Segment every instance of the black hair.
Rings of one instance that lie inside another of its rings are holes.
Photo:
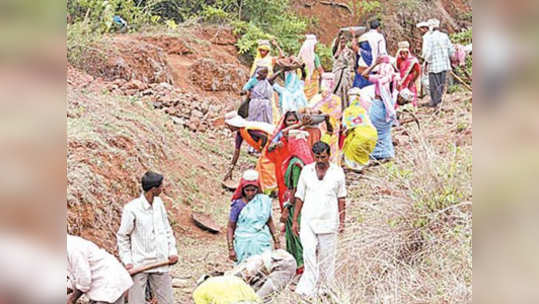
[[[313,145],[312,150],[313,154],[320,154],[324,152],[327,152],[328,155],[330,155],[330,147],[327,143],[320,141],[318,141]]]
[[[247,185],[243,187],[241,193],[242,191],[242,196],[245,197],[247,197],[245,193],[245,188],[249,187],[250,186],[256,187],[257,189],[257,193],[261,193],[259,192],[261,191],[259,187],[255,185],[250,184],[248,185]]]
[[[284,120],[286,123],[286,119],[287,120],[289,116],[293,115],[296,119],[297,120],[299,120],[299,116],[297,112],[295,111],[287,111],[284,116]]]
[[[370,21],[369,24],[370,29],[377,29],[380,25],[380,20],[378,19],[374,19]]]
[[[144,192],[148,192],[150,190],[155,187],[155,188],[159,187],[162,183],[163,179],[162,175],[151,171],[147,171],[141,179],[142,189],[143,187]]]

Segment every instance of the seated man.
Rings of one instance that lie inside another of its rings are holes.
[[[293,256],[284,250],[279,249],[272,251],[268,251],[262,254],[253,256],[248,259],[224,275],[210,278],[206,276],[201,279],[201,282],[193,294],[195,304],[230,304],[242,302],[242,304],[253,303],[260,303],[260,299],[269,302],[274,294],[282,290],[292,279],[296,272],[296,262]]]
[[[127,271],[114,256],[101,249],[91,242],[76,236],[67,235],[67,267],[69,282],[73,292],[68,296],[67,303],[71,304],[76,302],[83,293],[94,303],[105,303],[124,304],[124,292],[130,288],[133,284],[131,277]]]

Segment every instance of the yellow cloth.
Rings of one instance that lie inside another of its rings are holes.
[[[330,118],[330,122],[333,127],[333,135],[329,135],[327,132],[325,123],[320,124],[322,133],[321,141],[325,142],[331,147],[331,152],[330,161],[335,163],[339,165],[341,164],[341,152],[339,148],[338,141],[338,135],[340,131],[342,113],[341,100],[339,96],[332,94],[331,98],[324,102],[322,94],[317,94],[309,101],[309,106],[314,109],[319,110],[324,114],[328,114]]]
[[[268,68],[268,77],[270,77],[273,73],[273,65],[274,57],[272,56],[268,53],[266,56],[262,58],[262,57],[259,50],[257,48],[257,54],[253,62],[250,72],[250,76],[253,76],[253,74],[258,66],[263,66]]]
[[[317,94],[318,94],[319,88],[319,83],[320,75],[318,71],[319,70],[314,70],[309,84],[306,83],[304,90],[307,99],[309,100]]]
[[[232,304],[237,302],[246,301],[261,303],[260,299],[252,288],[241,279],[235,276],[219,276],[210,278],[197,287],[193,293],[193,297],[195,304]]]
[[[369,156],[376,146],[377,138],[377,133],[376,129],[371,122],[368,113],[360,104],[359,100],[357,99],[352,101],[352,103],[343,113],[343,126],[349,131],[343,143],[343,151],[345,158],[345,163],[352,169],[357,169],[367,164],[369,160]]]

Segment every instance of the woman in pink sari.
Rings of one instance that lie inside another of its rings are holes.
[[[401,98],[408,102],[411,101],[414,106],[417,106],[417,100],[418,90],[420,87],[419,75],[421,75],[421,68],[418,59],[412,55],[409,49],[409,44],[406,40],[398,43],[399,48],[396,54],[396,66],[400,76],[400,80],[397,85],[397,89]]]

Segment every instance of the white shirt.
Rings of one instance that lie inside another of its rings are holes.
[[[447,34],[439,31],[435,30],[430,34],[428,35],[424,42],[425,44],[423,49],[423,53],[425,61],[429,63],[428,67],[429,73],[438,73],[451,70],[450,57],[455,53],[455,49],[449,38]]]
[[[76,236],[67,235],[67,270],[69,279],[72,286],[86,294],[90,300],[112,303],[116,301],[124,292],[132,286],[133,282],[129,274],[116,258],[91,242]]]
[[[331,163],[323,179],[318,179],[315,166],[315,162],[304,167],[300,175],[295,196],[303,201],[303,206],[301,212],[301,225],[300,229],[308,228],[312,229],[314,233],[320,234],[325,233],[336,233],[339,221],[338,198],[344,198],[347,193],[345,185],[345,177],[343,169],[335,164]]]
[[[384,36],[375,29],[371,29],[366,33],[364,34],[368,41],[371,48],[372,56],[372,60],[373,60],[371,65],[374,65],[378,57],[383,55],[387,55],[386,42]]]
[[[120,258],[124,264],[132,264],[137,267],[168,260],[168,256],[177,255],[176,241],[171,228],[163,202],[159,197],[155,197],[152,205],[150,205],[142,193],[141,196],[125,205],[123,209],[122,217],[120,227],[117,234],[117,238]],[[170,266],[163,266],[145,272],[168,272]]]

